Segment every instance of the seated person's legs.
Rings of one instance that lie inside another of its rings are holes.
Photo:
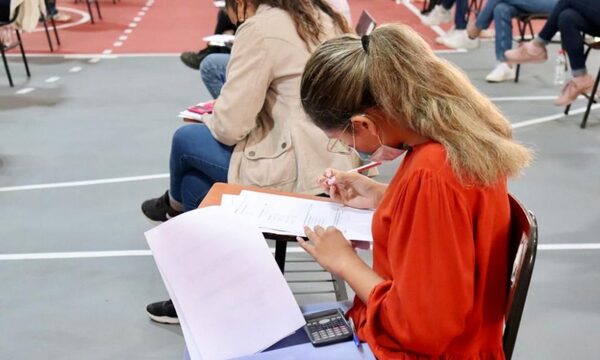
[[[200,65],[200,71],[203,82],[213,98],[216,99],[219,95],[226,80],[226,68],[231,54],[210,54],[204,58]]]
[[[420,18],[424,25],[432,26],[450,22],[451,18],[451,13],[450,11],[452,7],[457,0],[443,0],[440,5],[435,5],[432,11],[425,15]]]
[[[577,96],[592,89],[594,80],[592,76],[587,73],[584,54],[582,32],[593,35],[600,35],[600,8],[594,0],[560,0],[552,12],[544,27],[534,40],[516,49],[505,52],[507,59],[515,63],[537,63],[544,62],[547,58],[547,52],[545,47],[560,29],[562,46],[566,51],[570,62],[573,78],[564,88],[562,94],[556,99],[555,104],[559,106],[565,106],[573,102]]]
[[[66,14],[63,12],[59,12],[56,7],[56,0],[49,0],[47,3],[47,9],[46,7],[48,17],[52,17],[54,21],[59,22],[67,22],[71,19],[70,15]]]
[[[161,197],[145,201],[142,207],[143,213],[150,219],[154,221],[165,221],[170,217],[175,216],[183,211],[188,211],[196,208],[214,183],[227,181],[227,174],[233,147],[224,145],[216,141],[206,126],[202,124],[185,125],[178,129],[173,136],[170,160],[170,191]]]
[[[451,48],[472,49],[479,47],[479,39],[470,39],[466,32],[467,24],[468,4],[468,0],[456,0],[455,17],[454,15],[455,29],[443,36],[436,39],[437,42]],[[450,0],[446,0],[442,5],[445,6],[446,1]]]

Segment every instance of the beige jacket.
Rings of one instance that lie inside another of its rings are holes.
[[[315,194],[321,192],[316,181],[325,168],[350,169],[358,165],[359,161],[356,157],[331,153],[326,150],[328,139],[324,133],[313,124],[302,109],[300,101],[300,88],[301,74],[310,54],[297,32],[292,18],[283,10],[260,4],[255,15],[248,19],[237,31],[227,71],[227,80],[215,105],[213,115],[202,118],[214,137],[223,144],[235,145],[228,173],[228,182],[253,186],[276,188],[281,190]],[[327,39],[338,35],[328,16],[321,14],[327,30]]]

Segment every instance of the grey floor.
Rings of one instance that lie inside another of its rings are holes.
[[[118,58],[89,63],[87,59],[56,58],[31,58],[32,79],[26,80],[20,60],[11,57],[10,63],[17,86],[9,89],[4,76],[0,81],[0,359],[180,359],[184,342],[179,327],[151,324],[144,312],[145,304],[167,297],[151,256],[7,260],[6,254],[84,252],[148,249],[142,234],[151,227],[138,209],[144,199],[157,196],[168,186],[165,179],[25,190],[19,186],[166,174],[171,133],[181,125],[175,114],[187,105],[208,98],[197,73],[184,67],[176,57]],[[586,359],[600,357],[600,250],[546,250],[544,244],[599,243],[600,223],[600,109],[590,116],[589,127],[582,131],[578,126],[582,114],[565,117],[554,121],[515,129],[515,137],[536,150],[536,162],[523,176],[510,182],[510,190],[538,215],[541,246],[515,353],[516,359]],[[551,100],[505,101],[497,98],[519,96],[554,96],[561,89],[552,85],[553,63],[524,67],[520,84],[488,84],[481,80],[493,66],[492,43],[486,43],[474,52],[442,55],[466,70],[476,86],[493,99],[513,123],[559,114],[562,110],[551,105]],[[332,300],[326,296],[297,296],[300,303]],[[396,163],[383,167],[382,180],[391,177]],[[588,65],[595,72],[600,65],[600,56],[594,54]],[[316,286],[293,284],[296,291],[312,290]],[[19,95],[14,92],[28,87],[34,91]],[[82,67],[80,72],[68,72],[74,67]],[[583,101],[578,101],[574,108],[583,107]],[[58,75],[59,81],[45,82]]]

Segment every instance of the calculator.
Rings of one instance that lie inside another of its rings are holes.
[[[327,345],[349,340],[353,339],[353,334],[350,326],[340,309],[333,309],[304,315],[306,322],[304,329],[310,340],[314,346],[320,346]]]

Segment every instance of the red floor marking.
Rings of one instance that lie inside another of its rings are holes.
[[[123,0],[115,4],[108,0],[101,0],[101,8],[103,19],[99,20],[94,9],[96,24],[87,23],[59,30],[62,45],[53,53],[60,54],[100,54],[109,48],[113,54],[132,53],[177,53],[188,50],[197,50],[205,46],[201,38],[214,32],[217,11],[211,0],[155,0],[130,34],[123,33],[149,0]],[[356,23],[363,9],[369,11],[379,24],[394,22],[408,24],[423,36],[434,49],[445,49],[445,47],[435,44],[434,40],[438,35],[430,28],[421,24],[419,17],[414,14],[403,4],[396,4],[394,0],[349,0],[353,16],[353,22]],[[44,31],[24,34],[23,39],[27,53],[50,53]],[[69,0],[58,0],[59,8],[74,9],[88,13],[85,4],[74,4]],[[82,18],[79,14],[72,13],[74,23]],[[542,26],[543,22],[535,22],[535,30]],[[122,41],[122,46],[113,46],[116,41]],[[420,10],[421,3],[417,2],[413,5]],[[127,34],[125,41],[118,39]],[[442,27],[447,30],[450,25]]]

